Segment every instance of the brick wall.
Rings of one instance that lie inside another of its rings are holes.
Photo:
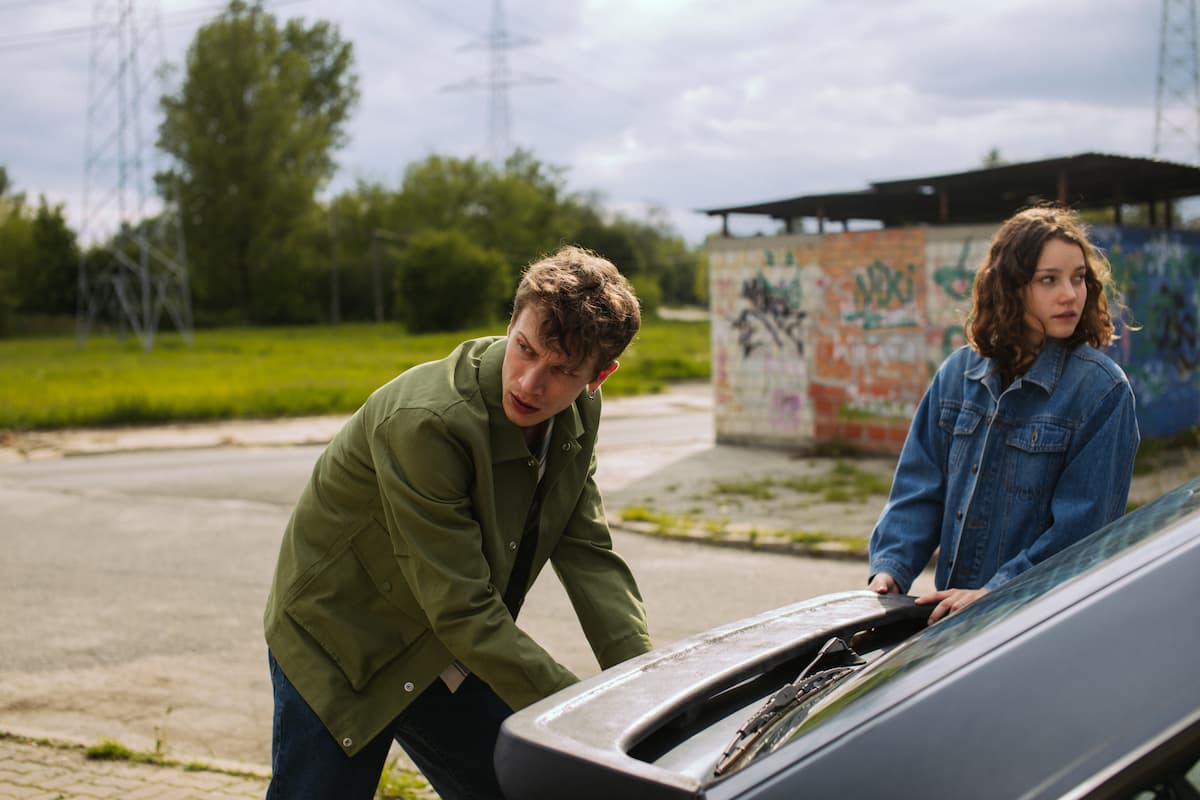
[[[975,273],[996,226],[960,226],[713,240],[709,246],[715,429],[718,441],[801,449],[841,441],[870,452],[898,452],[913,411],[938,364],[964,341],[963,326]],[[1110,352],[1127,370],[1137,395],[1144,436],[1166,435],[1200,422],[1200,373],[1197,369],[1197,308],[1200,304],[1200,234],[1108,228],[1096,228],[1095,240],[1107,250],[1142,331],[1124,337]]]

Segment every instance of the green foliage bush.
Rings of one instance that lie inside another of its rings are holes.
[[[458,330],[489,323],[508,294],[508,265],[501,254],[475,245],[459,230],[431,230],[418,233],[398,255],[396,269],[396,305],[400,319],[411,332],[418,333]]]

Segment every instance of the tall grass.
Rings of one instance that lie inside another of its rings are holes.
[[[93,337],[80,349],[71,337],[0,340],[0,429],[38,429],[191,420],[276,417],[349,412],[358,407],[370,392],[412,365],[442,357],[465,338],[503,332],[503,326],[451,334],[407,335],[393,325],[354,324],[331,327],[255,328],[198,331],[190,348],[175,334],[161,334],[153,351],[144,352],[135,338]],[[661,391],[668,382],[709,377],[709,327],[707,323],[649,320],[622,359],[622,368],[604,385],[607,396]]]

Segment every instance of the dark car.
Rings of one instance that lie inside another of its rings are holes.
[[[756,798],[1109,798],[1200,798],[1200,481],[1199,477],[1109,525],[952,616],[929,627],[928,610],[907,598],[854,591],[802,602],[704,633],[616,666],[515,714],[504,724],[494,760],[508,800],[551,798]]]

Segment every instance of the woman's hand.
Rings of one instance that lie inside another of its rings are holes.
[[[932,624],[943,618],[960,610],[989,592],[982,588],[973,590],[959,589],[951,589],[933,592],[919,597],[915,602],[919,605],[937,603],[929,618],[929,624]]]
[[[890,575],[884,572],[880,572],[875,574],[869,582],[868,589],[880,594],[900,593],[900,589],[895,579]]]

